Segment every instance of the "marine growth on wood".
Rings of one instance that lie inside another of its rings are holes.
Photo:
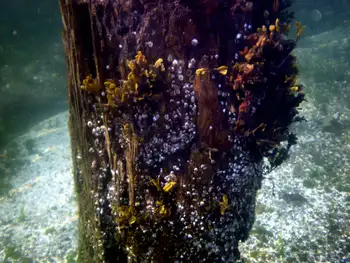
[[[234,262],[239,260],[238,242],[246,240],[254,220],[254,206],[256,193],[261,185],[262,175],[278,166],[287,158],[289,148],[296,143],[296,136],[288,131],[289,124],[304,119],[298,116],[298,107],[304,98],[303,87],[297,83],[296,59],[291,53],[305,28],[297,21],[295,37],[290,33],[292,13],[286,11],[290,1],[202,0],[148,1],[99,0],[85,1],[61,0],[68,69],[76,74],[69,74],[68,91],[70,96],[71,136],[75,138],[85,135],[87,147],[73,147],[76,182],[79,196],[81,236],[79,258],[85,262]]]

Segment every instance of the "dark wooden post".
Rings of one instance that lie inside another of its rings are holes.
[[[273,169],[287,157],[288,149],[295,141],[295,136],[288,131],[288,126],[296,119],[297,107],[304,97],[300,85],[295,84],[297,71],[291,52],[303,29],[298,23],[296,41],[286,39],[285,34],[289,29],[290,15],[285,9],[288,1],[269,0],[263,1],[225,0],[60,0],[64,30],[63,34],[68,72],[69,118],[75,182],[79,205],[79,261],[85,262],[233,262],[239,259],[238,242],[247,238],[253,223],[256,192],[260,187],[264,170]],[[263,164],[264,157],[271,163],[268,167]],[[285,147],[280,146],[281,141],[288,141]]]

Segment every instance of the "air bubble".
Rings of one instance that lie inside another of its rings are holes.
[[[153,46],[153,42],[151,41],[147,42],[146,45],[150,48],[154,47]]]

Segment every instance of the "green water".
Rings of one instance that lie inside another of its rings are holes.
[[[0,215],[0,262],[76,262],[77,218],[70,169],[69,139],[66,124],[67,118],[66,71],[61,36],[61,17],[57,1],[40,0],[36,1],[14,0],[0,3],[0,207],[10,213]],[[289,161],[265,181],[258,198],[256,210],[257,219],[249,239],[241,248],[243,256],[250,262],[317,262],[320,258],[327,262],[336,262],[343,258],[350,257],[350,182],[350,69],[349,65],[350,57],[350,2],[346,0],[328,1],[306,1],[298,0],[293,8],[296,12],[296,18],[307,26],[295,52],[300,70],[300,80],[304,85],[308,100],[303,106],[308,122],[295,128],[301,136],[299,145],[292,153]]]

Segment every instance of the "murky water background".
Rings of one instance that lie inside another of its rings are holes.
[[[73,185],[67,125],[67,111],[65,81],[65,66],[60,34],[61,24],[58,3],[54,1],[16,1],[1,3],[0,14],[0,262],[75,262],[77,243],[77,213]],[[249,240],[241,246],[242,256],[249,262],[339,262],[350,256],[350,64],[350,4],[345,1],[300,1],[295,6],[297,19],[308,26],[296,50],[300,72],[299,81],[304,84],[307,101],[302,104],[302,112],[308,121],[293,127],[299,136],[299,143],[292,149],[290,159],[277,170],[268,175],[258,196],[256,211],[256,221]]]

